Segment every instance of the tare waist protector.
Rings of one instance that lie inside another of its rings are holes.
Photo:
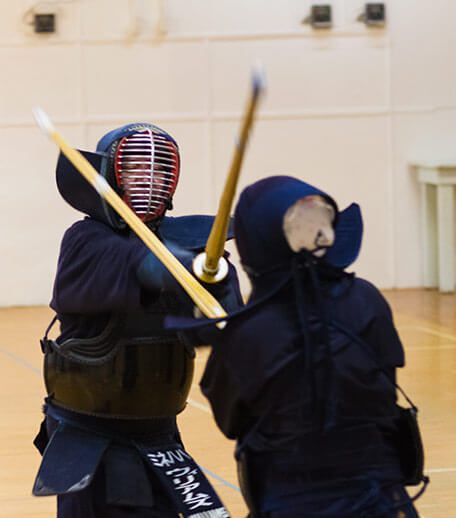
[[[192,381],[194,368],[194,353],[176,336],[137,336],[132,336],[131,329],[141,329],[141,325],[133,325],[130,318],[127,324],[125,320],[114,316],[100,335],[89,339],[69,339],[60,344],[51,340],[44,340],[45,356],[44,376],[47,392],[52,401],[65,408],[78,412],[101,416],[132,418],[175,416],[184,409]]]

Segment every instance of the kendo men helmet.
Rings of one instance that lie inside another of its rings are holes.
[[[154,220],[161,216],[171,205],[172,198],[177,185],[180,167],[178,145],[170,135],[158,127],[150,124],[132,124],[108,133],[98,142],[97,152],[105,152],[107,156],[106,173],[107,178],[111,185],[117,186],[123,199],[143,222]]]
[[[353,262],[358,255],[361,246],[363,227],[360,209],[356,203],[341,211],[332,197],[319,189],[296,178],[284,175],[267,177],[248,186],[241,194],[235,210],[234,219],[234,228],[236,243],[242,263],[248,272],[258,275],[278,268],[289,263],[292,257],[297,251],[287,239],[285,229],[287,213],[298,201],[315,197],[324,201],[321,211],[332,209],[331,222],[334,231],[327,237],[326,242],[316,242],[316,253],[321,245],[325,250],[324,258],[327,263],[339,268],[345,268]],[[311,225],[310,232],[318,227]]]
[[[178,146],[175,140],[166,132],[157,126],[146,123],[132,123],[111,131],[100,139],[95,153],[81,152],[108,182],[142,221],[146,223],[159,222],[167,210],[172,208],[172,199],[179,179],[180,161]],[[125,224],[117,214],[98,194],[61,153],[57,166],[57,182],[59,190],[65,200],[75,208],[118,229],[124,228]]]

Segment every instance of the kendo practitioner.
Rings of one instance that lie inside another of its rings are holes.
[[[163,320],[167,314],[194,315],[192,301],[156,257],[126,225],[70,163],[62,153],[58,161],[56,173],[59,192],[70,205],[89,216],[70,227],[63,237],[51,305],[60,324],[60,336],[54,341],[47,336],[41,341],[44,354],[44,378],[48,395],[44,407],[45,419],[35,442],[43,457],[33,490],[35,495],[58,495],[58,518],[84,518],[225,517],[229,516],[210,484],[183,446],[176,423],[176,417],[185,407],[193,376],[195,350],[182,334],[164,329]],[[179,177],[180,163],[178,147],[174,139],[159,127],[145,123],[134,123],[111,131],[99,141],[96,151],[82,153],[138,216],[165,244],[185,266],[190,267],[194,255],[203,249],[214,218],[207,216],[166,217]],[[242,304],[235,270],[230,264],[228,276],[220,283],[206,286],[228,311]]]
[[[362,221],[359,205],[353,204],[340,213],[335,201],[319,189],[289,176],[276,176],[257,181],[242,192],[234,214],[235,238],[242,264],[252,284],[252,291],[245,308],[230,316],[223,331],[212,327],[202,328],[181,319],[168,319],[168,326],[186,328],[188,333],[211,335],[212,350],[201,383],[202,390],[210,402],[217,424],[226,436],[237,441],[236,455],[240,485],[252,518],[363,517],[414,518],[418,516],[404,487],[405,483],[417,484],[423,480],[422,470],[422,447],[417,428],[404,437],[411,415],[396,404],[396,368],[404,366],[404,351],[393,322],[391,310],[380,292],[370,283],[344,270],[356,259],[361,245]]]

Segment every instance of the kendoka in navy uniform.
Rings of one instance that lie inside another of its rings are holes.
[[[213,489],[182,444],[175,418],[185,407],[193,376],[194,350],[181,334],[164,329],[163,322],[166,314],[193,315],[194,307],[191,300],[158,260],[61,154],[57,166],[57,182],[60,193],[70,205],[89,216],[70,227],[63,237],[51,304],[60,322],[60,335],[56,340],[42,339],[45,383],[48,395],[44,409],[46,417],[35,443],[44,456],[33,489],[35,495],[58,495],[58,516],[65,518],[168,517],[187,516],[222,517],[229,516]],[[188,268],[196,252],[204,248],[214,219],[208,216],[166,217],[178,179],[180,169],[178,146],[171,136],[154,125],[137,122],[112,131],[99,140],[96,153],[84,152],[86,157],[140,218]],[[232,265],[225,280],[208,288],[228,310],[240,307],[241,301],[236,273]]]
[[[411,441],[402,438],[401,409],[396,402],[396,368],[404,366],[404,353],[387,302],[372,284],[344,271],[358,256],[362,234],[362,221],[359,207],[354,203],[340,213],[334,200],[319,190],[292,177],[276,176],[256,182],[244,190],[236,207],[234,218],[235,239],[242,263],[251,281],[252,291],[245,308],[230,316],[223,332],[214,328],[198,329],[198,324],[168,318],[170,326],[193,327],[198,333],[211,335],[212,351],[200,385],[211,404],[217,424],[226,436],[237,441],[236,456],[241,487],[252,517],[286,518],[417,517],[416,512],[404,487],[409,475],[408,459],[402,459],[401,446],[410,447]],[[411,452],[412,462],[420,462],[420,440],[418,436],[416,451]],[[424,477],[419,475],[415,485]]]

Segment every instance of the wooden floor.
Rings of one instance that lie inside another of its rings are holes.
[[[393,309],[396,323],[405,346],[407,365],[399,375],[400,382],[420,409],[420,420],[426,448],[426,470],[432,479],[429,488],[417,505],[422,518],[456,517],[456,295],[444,295],[427,290],[384,291]],[[43,307],[27,308],[4,308],[0,310],[0,517],[15,518],[49,518],[55,516],[55,502],[53,498],[32,498],[31,489],[40,458],[32,445],[32,441],[41,419],[41,403],[44,393],[41,375],[42,357],[38,341],[51,317],[51,311]],[[224,439],[215,426],[208,405],[198,388],[198,383],[207,355],[207,349],[198,353],[197,372],[188,407],[179,420],[186,446],[205,470],[234,518],[242,518],[246,512],[238,487],[233,459],[233,443]]]

